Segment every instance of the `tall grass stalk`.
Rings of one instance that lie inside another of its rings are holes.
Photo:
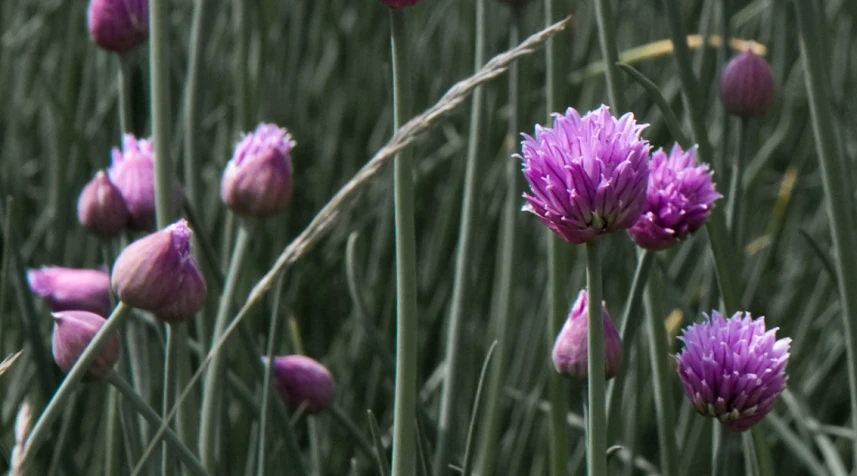
[[[857,287],[857,249],[853,236],[855,225],[852,212],[853,198],[846,174],[846,163],[841,156],[837,127],[832,108],[831,87],[825,62],[826,51],[821,50],[826,41],[825,28],[816,21],[824,18],[824,11],[818,9],[815,3],[795,0],[794,3],[799,29],[801,59],[810,108],[810,112],[825,198],[825,202],[834,250],[838,259],[834,260],[837,279],[846,346],[851,408],[851,422],[857,432],[857,350],[857,293],[853,292]],[[857,437],[852,442],[852,467],[857,469]]]
[[[118,106],[121,134],[133,133],[130,91],[130,68],[129,59],[125,56],[117,55],[117,78],[118,100]]]
[[[409,476],[414,474],[416,457],[416,430],[415,426],[417,382],[417,307],[416,258],[412,164],[404,149],[396,155],[394,165],[395,224],[397,295],[397,322],[396,373],[393,434],[392,476]],[[409,91],[410,87],[406,30],[403,10],[390,9],[391,47],[393,70],[393,91],[394,133],[404,124],[410,113]]]
[[[197,138],[200,134],[200,76],[202,68],[201,58],[204,52],[204,44],[203,39],[210,2],[206,0],[195,0],[189,40],[187,73],[185,83],[184,123],[183,127],[184,133],[183,145],[184,149],[184,183],[186,196],[194,210],[199,210],[202,204],[200,166],[198,159],[198,153]]]
[[[213,348],[211,365],[207,369],[204,387],[199,434],[199,452],[201,461],[208,471],[214,472],[217,467],[217,459],[219,455],[219,436],[221,432],[220,417],[222,413],[221,400],[224,388],[225,363],[225,353],[221,351],[215,352]],[[250,224],[242,223],[239,227],[238,234],[229,264],[228,271],[217,313],[212,339],[213,345],[220,340],[229,324],[234,297],[240,272],[243,267],[251,237]]]
[[[520,174],[517,161],[506,156],[505,173],[505,200],[501,213],[500,236],[498,248],[498,277],[493,293],[492,311],[494,334],[497,344],[496,354],[491,370],[476,466],[478,474],[495,474],[499,444],[498,439],[502,401],[503,387],[506,380],[509,347],[508,328],[511,311],[512,277],[513,273],[516,227],[516,221],[520,208],[519,202],[520,194],[517,184]],[[507,140],[510,157],[516,147],[516,138],[520,131],[519,100],[519,67],[516,62],[509,68],[508,93],[509,112]],[[512,8],[509,37],[510,49],[519,43],[523,13],[522,8]]]
[[[547,344],[546,349],[551,349],[555,340],[565,321],[568,301],[564,291],[564,274],[567,257],[564,248],[565,244],[549,229],[546,233],[547,249],[548,315],[546,330]],[[561,376],[551,372],[548,378],[547,388],[550,404],[550,415],[549,464],[551,476],[561,476],[567,474],[569,439],[565,419],[568,409],[568,384]],[[563,110],[561,93],[564,89],[564,79],[561,67],[564,62],[558,38],[553,38],[547,41],[545,52],[546,68],[545,80],[547,121],[552,121],[551,113]],[[566,2],[559,0],[544,0],[545,25],[551,25],[567,8]]]
[[[476,212],[476,200],[478,181],[479,148],[482,132],[483,96],[483,87],[477,87],[472,95],[470,125],[461,212],[452,299],[446,342],[446,352],[444,361],[445,377],[441,399],[438,426],[439,434],[433,467],[438,476],[446,474],[454,441],[455,410],[462,396],[460,380],[461,371],[462,327],[467,297],[472,294],[471,274]],[[474,52],[474,72],[478,72],[484,64],[486,34],[485,15],[485,0],[475,0],[476,10]]]
[[[588,296],[587,304],[589,317],[587,337],[588,349],[588,416],[586,429],[587,441],[587,469],[590,476],[607,476],[606,443],[606,430],[605,387],[604,325],[602,317],[602,284],[601,261],[598,248],[598,240],[586,243],[587,284]]]

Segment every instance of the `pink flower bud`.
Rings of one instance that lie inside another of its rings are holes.
[[[40,269],[31,269],[26,273],[30,289],[35,294],[44,298],[52,311],[57,312],[70,310],[87,311],[103,316],[108,316],[111,310],[109,277],[107,273],[99,270],[66,268],[60,267],[44,267]]]
[[[126,305],[151,312],[157,317],[167,322],[179,322],[198,312],[204,305],[206,293],[205,282],[190,251],[191,231],[183,219],[159,231],[155,232],[132,243],[121,252],[113,265],[112,284],[115,293]]]
[[[774,84],[770,67],[764,59],[756,55],[753,50],[749,49],[743,53],[731,59],[724,68],[720,78],[720,96],[726,110],[730,113],[745,118],[759,116],[765,113],[772,103],[774,94]]]
[[[148,0],[91,0],[88,9],[88,28],[93,41],[99,46],[107,50],[118,53],[124,53],[134,48],[146,40],[148,36]]]
[[[288,406],[294,409],[304,406],[308,413],[317,413],[329,408],[332,402],[334,393],[334,384],[331,374],[322,364],[311,358],[299,355],[274,357],[272,372],[276,388]],[[263,357],[263,362],[268,360]]]
[[[111,237],[119,233],[127,225],[129,218],[129,213],[120,192],[110,180],[104,171],[99,171],[95,176],[84,188],[80,194],[77,207],[78,219],[85,229],[91,233],[103,237]]]
[[[55,360],[64,373],[68,373],[77,361],[91,341],[107,320],[101,316],[85,311],[66,311],[53,314],[55,322],[52,340],[52,352]],[[107,377],[118,360],[121,350],[119,335],[114,335],[104,347],[90,368],[84,380],[96,380]]]
[[[396,9],[415,5],[422,0],[381,0],[385,5],[391,8]]]
[[[139,140],[131,134],[124,134],[121,153],[116,147],[112,151],[112,162],[108,172],[110,180],[120,192],[130,215],[129,228],[133,230],[150,230],[154,228],[155,219],[154,151],[151,141],[147,139]],[[180,189],[176,183],[176,209],[180,209],[182,204],[182,195]]]
[[[292,194],[292,168],[289,153],[296,143],[285,129],[269,124],[260,124],[253,133],[247,134],[236,147],[233,157],[226,166],[221,183],[221,193],[224,203],[237,214],[263,217],[274,214],[285,208]]]
[[[582,289],[573,305],[569,316],[556,340],[552,355],[555,368],[559,374],[587,381],[588,376],[588,327],[587,292]],[[602,301],[604,331],[605,359],[605,375],[607,380],[616,375],[621,365],[622,357],[622,345],[620,337],[610,319],[605,306]]]

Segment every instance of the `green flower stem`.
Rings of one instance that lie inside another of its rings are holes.
[[[517,185],[520,175],[518,162],[506,159],[506,194],[501,217],[498,266],[498,278],[493,292],[494,298],[491,315],[494,319],[494,337],[498,342],[490,377],[485,407],[476,466],[478,474],[490,475],[495,473],[502,402],[502,391],[505,381],[508,358],[508,329],[510,317],[511,297],[515,241],[515,224],[520,208],[520,193]],[[508,98],[510,112],[507,137],[510,153],[516,149],[516,137],[520,130],[519,123],[519,66],[515,62],[509,69]],[[522,19],[522,12],[520,8],[513,8],[509,37],[510,47],[516,46],[519,41]]]
[[[473,93],[467,156],[456,259],[451,309],[446,341],[445,376],[440,404],[438,427],[439,431],[433,467],[437,475],[446,474],[454,439],[454,428],[456,421],[455,408],[461,399],[460,377],[462,366],[459,362],[461,355],[462,339],[461,330],[465,308],[474,245],[473,238],[476,213],[476,193],[478,182],[479,142],[481,137],[483,100],[484,89],[478,86]],[[474,71],[478,72],[484,64],[486,31],[485,24],[485,0],[476,0],[476,31],[474,59]]]
[[[221,414],[221,399],[224,385],[225,353],[221,350],[213,355],[211,363],[207,370],[204,387],[200,428],[199,450],[200,458],[207,470],[213,473],[216,469],[218,450],[219,418]],[[212,345],[219,341],[229,323],[234,296],[239,275],[241,271],[251,237],[251,232],[248,224],[242,224],[239,229],[229,266],[227,275],[220,301],[213,331]]]
[[[664,476],[679,476],[679,465],[675,435],[675,422],[674,405],[669,366],[669,349],[663,317],[662,289],[660,273],[656,271],[649,276],[645,301],[646,307],[646,324],[649,350],[652,372],[652,380],[654,395],[661,462],[661,471]]]
[[[395,223],[397,281],[397,356],[393,435],[392,476],[410,476],[414,474],[416,457],[416,430],[415,425],[417,382],[417,313],[415,229],[414,220],[414,194],[411,162],[405,151],[399,151],[394,160]],[[390,9],[391,45],[393,72],[393,94],[394,126],[396,130],[404,124],[409,114],[409,72],[407,64],[407,51],[403,10]]]
[[[210,2],[206,0],[195,0],[191,26],[188,59],[188,67],[185,85],[184,126],[184,183],[186,196],[193,209],[199,209],[202,200],[200,184],[200,172],[197,153],[197,138],[199,134],[199,115],[201,58],[204,52],[203,38]]]
[[[549,463],[551,476],[565,476],[568,467],[569,439],[565,420],[568,409],[568,385],[564,378],[553,372],[549,372],[547,390],[550,403],[550,416]],[[546,348],[551,349],[556,338],[561,329],[567,315],[568,302],[564,292],[564,273],[568,268],[562,265],[566,259],[564,251],[565,243],[548,230],[546,234],[547,243],[548,291],[548,319]],[[561,67],[564,63],[559,41],[554,37],[547,41],[545,49],[546,59],[546,111],[548,120],[551,121],[551,114],[563,109],[561,92],[565,86],[564,77]],[[550,25],[568,9],[568,5],[563,0],[545,0],[545,24]]]
[[[282,294],[282,285],[283,277],[277,279],[275,287],[277,291],[274,295],[273,307],[270,318],[267,347],[266,348],[265,372],[263,377],[262,394],[259,419],[259,428],[257,466],[257,476],[264,476],[266,471],[265,457],[266,443],[266,434],[269,411],[269,403],[272,392],[271,383],[272,369],[272,365],[276,344],[278,340],[280,318],[279,311]]]
[[[589,315],[587,339],[588,343],[588,407],[589,411],[586,431],[587,439],[587,466],[589,476],[607,476],[606,453],[606,420],[605,397],[604,326],[603,321],[600,317],[602,313],[602,284],[601,263],[598,251],[598,241],[594,240],[586,244],[587,279],[588,297],[588,315]]]
[[[741,209],[740,205],[743,199],[742,188],[742,183],[743,167],[746,163],[748,159],[749,133],[748,120],[742,117],[741,122],[739,136],[739,149],[737,154],[734,154],[734,160],[732,166],[730,185],[727,203],[727,226],[738,249],[742,248],[741,225]]]
[[[120,128],[123,135],[127,133],[133,133],[132,126],[132,115],[130,97],[130,67],[128,58],[118,54],[117,82],[118,94],[118,104],[120,124]]]
[[[623,80],[618,66],[619,56],[615,38],[614,16],[612,14],[609,0],[594,0],[595,11],[599,35],[599,39],[602,55],[606,62],[605,73],[608,86],[608,94],[613,114],[618,117],[625,112],[625,102]]]
[[[116,389],[112,388],[107,391],[107,420],[105,426],[105,451],[104,474],[113,475],[120,474],[120,467],[121,455],[120,449],[122,441],[122,434],[119,422],[120,417],[119,396]]]
[[[69,399],[76,389],[76,385],[85,376],[103,348],[114,335],[115,331],[119,329],[127,316],[129,308],[120,302],[115,308],[106,322],[95,336],[75,363],[39,418],[34,425],[27,441],[26,447],[21,459],[22,465],[27,463],[28,457],[36,453],[40,445],[48,436],[52,424],[63,412]]]
[[[163,422],[156,412],[136,393],[129,383],[114,372],[107,377],[108,382],[121,394],[152,427],[159,427]],[[164,438],[166,441],[166,446],[171,446],[175,449],[178,456],[185,464],[192,474],[199,476],[206,476],[208,474],[199,461],[193,454],[191,450],[184,445],[179,438],[169,427],[164,434]]]

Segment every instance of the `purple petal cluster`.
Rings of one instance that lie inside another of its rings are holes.
[[[67,268],[51,266],[38,269],[31,269],[27,271],[27,278],[30,289],[34,294],[43,297],[52,311],[57,312],[70,310],[87,311],[103,316],[108,316],[111,310],[110,301],[110,285],[108,273],[100,270]]]
[[[129,228],[140,230],[148,230],[154,227],[155,221],[154,159],[154,151],[151,141],[147,139],[138,139],[130,134],[123,135],[122,150],[115,148],[111,151],[112,157],[111,166],[108,170],[109,178],[121,194],[130,215],[129,222]]]
[[[93,41],[99,46],[107,50],[119,53],[124,53],[134,48],[146,40],[148,36],[149,24],[148,0],[91,0],[87,11],[88,28]]]
[[[681,338],[685,345],[682,351],[676,355],[678,370],[685,392],[698,413],[716,418],[730,430],[740,432],[747,430],[770,412],[776,399],[786,386],[787,378],[785,370],[789,356],[790,338],[775,339],[777,328],[766,330],[764,317],[753,320],[749,313],[738,312],[728,319],[724,319],[718,312],[712,311],[711,317],[707,316],[704,322],[692,325],[685,329]]]
[[[715,201],[723,196],[716,191],[708,165],[696,165],[696,146],[686,152],[676,143],[668,157],[661,148],[652,155],[644,212],[628,231],[632,238],[639,246],[651,250],[659,250],[667,248],[698,230],[706,222]]]
[[[77,208],[78,219],[87,231],[96,235],[107,238],[115,235],[125,228],[129,221],[130,215],[120,191],[110,180],[105,171],[99,171],[95,176],[84,188],[79,196]]]
[[[104,317],[85,311],[66,311],[53,314],[55,323],[52,339],[52,351],[55,361],[64,373],[68,373],[106,321]],[[121,346],[119,336],[115,334],[108,342],[90,367],[84,380],[90,381],[104,378],[111,372],[119,357]]]
[[[272,368],[275,386],[287,405],[294,409],[304,406],[308,413],[317,413],[329,408],[333,400],[334,392],[334,386],[333,379],[330,373],[322,364],[311,358],[300,355],[274,357]]]
[[[179,322],[191,316],[200,310],[204,304],[206,295],[206,287],[205,282],[190,251],[191,231],[184,219],[179,221],[159,231],[133,242],[122,251],[115,261],[111,280],[113,288],[119,299],[129,306],[149,311],[159,318],[167,322]]]
[[[749,49],[743,53],[731,59],[724,68],[720,78],[720,96],[725,108],[730,113],[745,118],[763,115],[769,108],[773,101],[774,95],[774,84],[771,68],[765,60],[755,54],[753,50]]]
[[[556,339],[552,354],[553,363],[558,373],[585,381],[588,377],[588,321],[587,294],[586,290],[581,290],[573,305],[568,318]],[[622,345],[620,337],[607,312],[606,306],[602,301],[605,348],[605,378],[609,379],[616,375],[621,366],[622,356]]]
[[[292,169],[290,152],[296,143],[286,129],[270,124],[260,124],[253,133],[247,134],[236,147],[233,157],[226,166],[221,183],[221,195],[225,204],[237,214],[262,217],[274,214],[285,208],[292,194]]]
[[[645,194],[649,173],[648,160],[650,145],[639,136],[646,125],[637,124],[632,113],[628,113],[617,119],[611,115],[608,107],[603,106],[581,117],[575,109],[569,108],[564,115],[554,114],[554,128],[536,126],[534,138],[525,134],[522,149],[523,170],[533,193],[524,195],[528,202],[524,209],[533,213],[547,226],[570,244],[580,244],[594,240],[601,234],[629,228],[634,224],[645,206]]]

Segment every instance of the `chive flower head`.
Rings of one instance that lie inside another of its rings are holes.
[[[586,290],[581,290],[578,295],[572,307],[568,318],[556,339],[552,354],[552,358],[556,371],[560,374],[582,380],[588,380],[588,310],[587,306],[588,296]],[[602,317],[604,329],[605,367],[605,378],[609,379],[616,375],[621,366],[622,356],[622,345],[620,337],[607,312],[606,305],[602,302]]]
[[[110,301],[110,284],[108,272],[91,269],[80,269],[49,266],[38,269],[31,269],[27,271],[27,279],[31,292],[43,298],[54,313],[68,310],[87,311],[103,316],[108,316],[111,310]]]

